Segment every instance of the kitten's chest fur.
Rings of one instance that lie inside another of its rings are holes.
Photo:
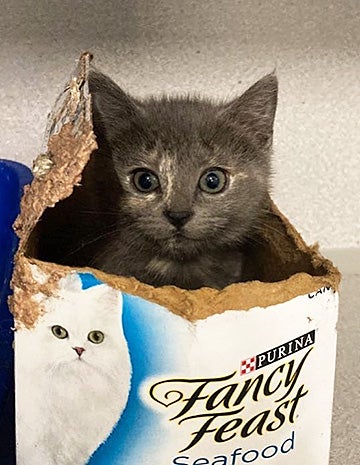
[[[165,259],[156,257],[150,260],[146,267],[147,272],[153,276],[153,280],[158,280],[161,285],[168,285],[173,283],[179,287],[189,289],[196,289],[202,287],[223,288],[230,284],[241,280],[242,265],[243,257],[242,253],[237,251],[229,253],[210,254],[200,257],[196,260],[183,263],[179,261],[169,259]]]
[[[120,274],[127,276],[135,276],[141,281],[156,286],[173,285],[187,289],[195,289],[203,287],[223,288],[228,285],[241,280],[243,260],[243,253],[235,249],[227,251],[222,250],[206,252],[191,259],[173,257],[162,254],[160,250],[156,251],[152,244],[132,247],[130,241],[125,239],[117,244],[117,254],[110,253],[111,246],[106,245],[99,257],[99,262],[95,261],[95,266],[99,264],[103,270],[109,273]]]

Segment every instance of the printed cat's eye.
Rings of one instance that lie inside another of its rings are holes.
[[[66,329],[59,325],[55,325],[51,327],[51,332],[52,330],[53,335],[59,339],[66,339],[68,336],[68,332]]]
[[[136,170],[133,174],[132,181],[133,179],[133,183],[137,190],[144,193],[149,193],[155,191],[160,185],[159,179],[156,174],[149,170]]]
[[[199,180],[199,186],[201,190],[205,192],[210,194],[214,194],[222,192],[225,188],[227,184],[227,176],[225,171],[219,168],[212,168],[203,173]]]
[[[88,335],[88,340],[93,343],[95,344],[99,344],[103,342],[105,337],[103,332],[102,332],[98,330],[92,330]]]

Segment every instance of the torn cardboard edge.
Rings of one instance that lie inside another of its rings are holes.
[[[303,271],[294,273],[286,279],[279,278],[274,282],[250,281],[233,284],[222,290],[206,288],[195,290],[186,290],[171,286],[156,288],[131,278],[110,275],[91,268],[78,268],[43,262],[34,258],[36,246],[29,241],[30,235],[46,209],[53,206],[59,201],[71,195],[76,184],[80,183],[83,170],[88,162],[91,154],[97,147],[92,127],[91,98],[88,87],[88,74],[92,55],[86,52],[80,57],[77,69],[57,101],[47,127],[47,137],[48,141],[46,153],[39,156],[34,163],[34,181],[26,189],[21,204],[21,212],[13,227],[20,239],[19,249],[15,259],[15,270],[12,283],[14,294],[11,300],[12,310],[18,323],[29,327],[35,324],[42,311],[31,296],[39,292],[49,295],[54,292],[58,281],[71,271],[88,271],[109,286],[154,302],[191,321],[205,318],[211,315],[229,310],[247,310],[254,307],[265,307],[287,301],[297,296],[312,292],[322,287],[330,287],[335,291],[339,290],[340,274],[336,267],[318,252],[318,248],[307,246],[300,235],[271,201],[272,214],[277,225],[282,228],[282,234],[266,233],[270,249],[276,252],[269,261],[271,267],[276,268],[278,260],[282,259],[291,272],[293,263],[304,261]],[[50,277],[46,283],[38,284],[31,273],[31,264],[35,265]],[[287,248],[287,252],[283,254],[279,252],[283,246]]]
[[[97,147],[95,137],[92,128],[91,99],[87,83],[89,67],[92,56],[86,52],[81,55],[75,72],[70,79],[63,92],[58,98],[48,121],[46,132],[47,147],[46,152],[42,154],[34,161],[33,168],[34,179],[31,185],[25,188],[20,207],[21,212],[14,225],[14,229],[20,240],[19,245],[19,254],[26,249],[29,235],[47,207],[52,207],[59,201],[71,195],[75,185],[81,181],[81,174],[89,159],[91,154]]]

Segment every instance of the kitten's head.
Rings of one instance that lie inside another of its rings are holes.
[[[91,378],[101,377],[111,379],[115,376],[119,377],[122,369],[124,376],[129,374],[129,357],[127,345],[124,335],[121,321],[122,309],[122,302],[121,293],[112,289],[105,285],[98,285],[85,290],[81,289],[81,283],[79,278],[76,274],[72,274],[60,281],[60,290],[58,295],[46,298],[42,302],[46,309],[46,313],[39,319],[35,328],[28,330],[19,330],[18,337],[23,339],[22,344],[29,348],[30,361],[26,361],[34,372],[43,373],[47,376],[70,381],[69,377],[82,378],[84,382],[90,382]]]
[[[109,78],[93,70],[90,76],[90,89],[93,96],[95,132],[98,138],[100,151],[112,159],[118,179],[118,204],[112,206],[119,211],[119,219],[133,237],[141,238],[156,246],[166,255],[190,258],[204,251],[241,245],[265,207],[269,184],[272,137],[277,98],[277,80],[274,73],[264,77],[239,97],[228,103],[215,104],[208,100],[186,97],[137,100],[125,93]]]

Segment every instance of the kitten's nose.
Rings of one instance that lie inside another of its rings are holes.
[[[84,348],[80,347],[73,347],[73,351],[74,349],[80,358],[82,354],[85,350]]]
[[[165,210],[164,213],[165,216],[171,224],[173,224],[175,227],[180,228],[186,224],[192,216],[194,212],[188,211],[179,211]]]

